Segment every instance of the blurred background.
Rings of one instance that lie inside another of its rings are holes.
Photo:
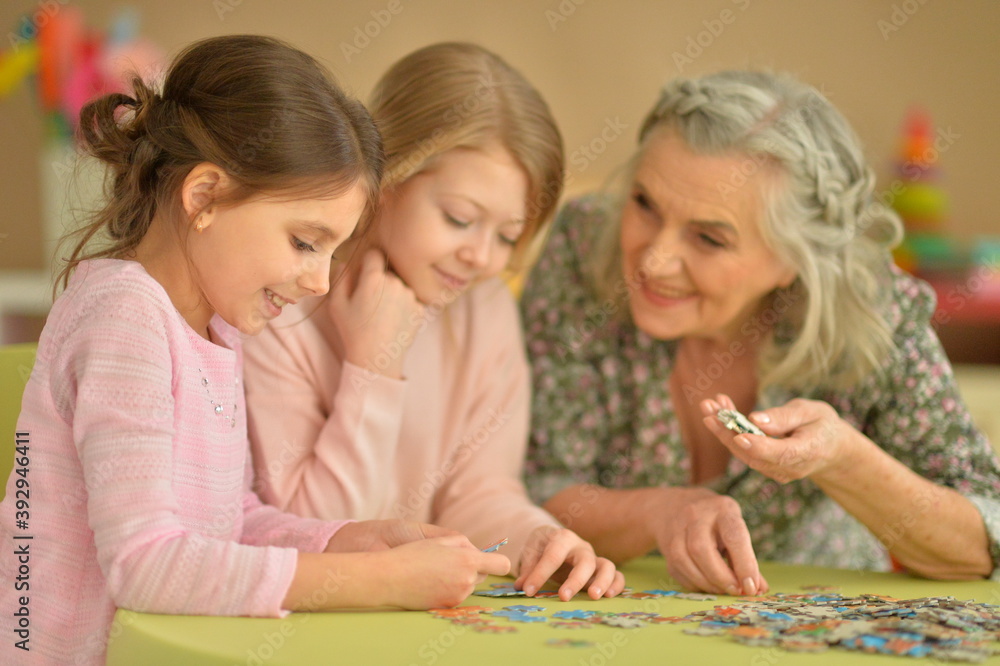
[[[896,253],[899,265],[931,281],[939,293],[938,332],[970,391],[966,399],[996,406],[1000,392],[1000,224],[993,208],[1000,141],[995,112],[1000,107],[999,4],[993,0],[839,0],[698,0],[507,0],[499,3],[464,0],[301,0],[278,3],[259,0],[86,0],[5,0],[0,9],[0,142],[0,202],[0,343],[35,339],[48,308],[54,240],[99,193],[100,173],[75,167],[70,136],[75,111],[93,93],[120,88],[122,72],[133,67],[150,74],[181,47],[198,38],[231,33],[263,33],[283,38],[324,61],[348,90],[364,100],[378,76],[396,59],[420,46],[443,40],[473,40],[495,51],[528,76],[548,100],[565,136],[569,195],[599,186],[634,149],[638,125],[666,80],[729,68],[766,68],[790,72],[821,90],[853,123],[879,176],[878,196],[904,214],[908,229],[908,243]]]

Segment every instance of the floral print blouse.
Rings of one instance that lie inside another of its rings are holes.
[[[612,212],[605,200],[590,195],[567,204],[556,221],[547,246],[532,273],[522,297],[522,309],[533,376],[532,432],[525,474],[529,492],[539,504],[570,485],[586,483],[612,488],[689,485],[691,460],[683,443],[669,384],[677,342],[652,339],[615,311],[628,305],[598,300],[584,274],[584,260],[592,250],[597,230]],[[995,574],[1000,563],[1000,464],[988,440],[974,425],[955,384],[951,367],[929,322],[935,307],[934,292],[924,283],[893,268],[891,279],[894,294],[888,314],[897,348],[881,376],[874,375],[850,390],[819,389],[808,395],[776,390],[759,397],[758,409],[778,405],[798,397],[827,401],[845,420],[912,470],[969,498],[980,512],[987,528]],[[739,501],[759,559],[832,567],[883,570],[892,568],[888,552],[880,540],[807,479],[781,485],[732,458],[724,475],[709,486]]]

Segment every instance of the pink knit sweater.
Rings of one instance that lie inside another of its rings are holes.
[[[376,373],[378,358],[372,360],[372,368],[361,368],[343,360],[343,346],[326,303],[310,300],[285,308],[286,312],[246,345],[247,394],[250,405],[250,432],[261,498],[297,514],[315,518],[404,519],[435,523],[461,532],[479,547],[506,536],[510,543],[503,549],[516,571],[531,532],[542,526],[559,526],[555,518],[530,501],[520,480],[527,440],[530,393],[528,371],[515,301],[503,282],[493,279],[476,286],[443,311],[430,305],[404,361],[405,380],[390,379]],[[398,353],[386,344],[385,354]]]
[[[2,664],[102,664],[116,606],[140,611],[181,614],[277,616],[295,571],[296,549],[318,552],[344,523],[297,518],[261,504],[250,488],[252,474],[248,451],[238,332],[216,316],[210,325],[216,345],[195,333],[176,310],[163,288],[134,261],[99,260],[82,263],[51,312],[39,344],[36,364],[26,388],[17,430],[27,449],[17,461],[0,508],[0,576],[0,653]],[[17,514],[17,482],[26,478],[30,495]]]

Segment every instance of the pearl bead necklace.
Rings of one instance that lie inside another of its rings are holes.
[[[233,403],[232,408],[232,415],[225,414],[225,408],[221,403],[217,403],[212,396],[209,387],[209,381],[205,376],[201,368],[198,369],[201,378],[201,382],[206,391],[210,403],[213,407],[215,414],[222,416],[224,420],[230,423],[231,428],[236,428],[236,421],[237,403]],[[239,378],[234,378],[234,385],[239,385]]]

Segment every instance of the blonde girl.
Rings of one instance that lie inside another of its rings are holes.
[[[387,156],[385,204],[369,247],[362,246],[360,267],[334,288],[327,303],[303,303],[294,316],[273,324],[248,348],[247,369],[253,451],[263,499],[307,517],[395,518],[431,522],[463,533],[480,547],[505,536],[517,583],[531,596],[552,576],[561,581],[560,596],[566,600],[584,588],[593,599],[619,593],[624,579],[609,560],[596,557],[591,546],[528,499],[520,478],[528,430],[529,378],[514,298],[498,275],[519,263],[548,222],[562,188],[563,154],[560,134],[544,101],[523,76],[490,51],[471,44],[442,43],[417,50],[392,66],[375,87],[371,107],[384,138]]]

